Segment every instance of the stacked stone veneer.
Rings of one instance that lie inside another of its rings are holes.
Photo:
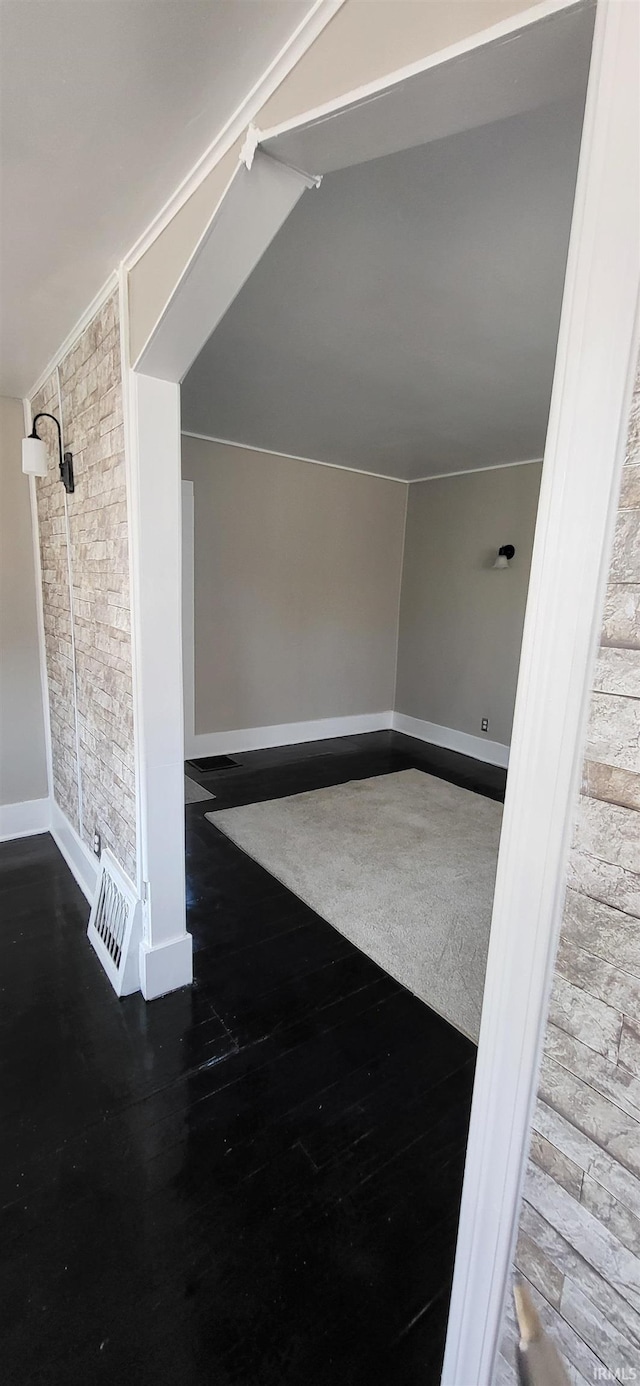
[[[34,414],[42,409],[59,416],[60,390],[65,447],[73,452],[76,490],[67,499],[70,546],[67,550],[64,489],[59,479],[55,426],[44,421],[39,431],[49,444],[49,474],[37,484],[38,512],[55,800],[89,848],[95,827],[129,876],[136,879],[136,829],[128,542],[119,321],[115,294],[105,303],[31,403]]]
[[[571,1382],[578,1386],[604,1380],[640,1381],[640,372],[633,403],[589,724],[577,826],[570,861],[569,884],[554,979],[515,1260],[518,1271],[528,1279],[543,1319],[563,1354]],[[509,1293],[495,1383],[513,1383],[517,1335]]]

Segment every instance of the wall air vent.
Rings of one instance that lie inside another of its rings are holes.
[[[118,996],[127,995],[139,990],[138,946],[141,934],[141,903],[129,881],[110,852],[104,849],[101,857],[98,884],[88,926],[88,938]]]

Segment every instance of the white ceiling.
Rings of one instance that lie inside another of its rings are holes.
[[[547,422],[581,124],[581,103],[575,99],[326,176],[319,190],[305,193],[190,370],[182,385],[182,420],[184,429],[271,450],[407,479],[542,456]]]
[[[108,276],[182,180],[311,8],[312,0],[84,0],[0,0],[1,165],[2,215],[0,393],[22,395],[32,384]]]

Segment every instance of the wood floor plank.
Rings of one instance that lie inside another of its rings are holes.
[[[86,940],[87,905],[49,835],[0,845],[0,1032],[0,1091],[5,1152],[1,1173],[0,1264],[2,1380],[36,1386],[125,1383],[236,1386],[365,1386],[421,1386],[438,1378],[443,1348],[473,1079],[475,1047],[400,985],[205,820],[206,803],[187,806],[188,925],[194,936],[195,986],[146,1005],[138,994],[118,1002]],[[497,799],[504,795],[505,772],[391,732],[240,754],[238,768],[205,775],[187,771],[215,794],[218,809],[416,766]]]

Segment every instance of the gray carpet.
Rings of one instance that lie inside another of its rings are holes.
[[[184,777],[185,787],[185,803],[189,804],[207,800],[214,800],[215,796],[197,782],[185,775]]]
[[[476,1042],[478,1037],[502,811],[501,804],[414,769],[207,814],[208,819],[375,961]]]

